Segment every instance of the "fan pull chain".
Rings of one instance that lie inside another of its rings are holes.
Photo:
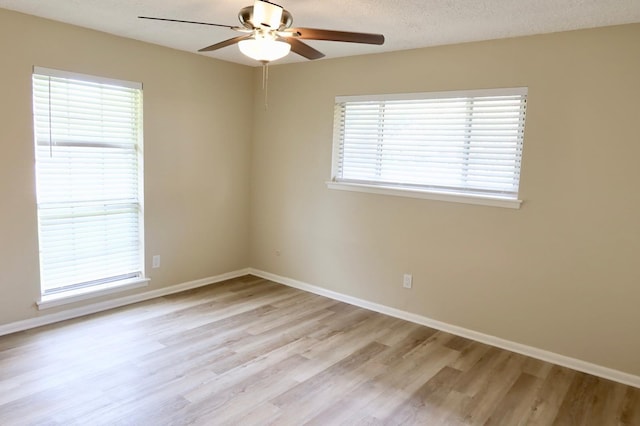
[[[262,77],[262,88],[264,92],[264,101],[265,111],[268,110],[268,61],[262,61],[263,66],[262,69],[263,72]]]

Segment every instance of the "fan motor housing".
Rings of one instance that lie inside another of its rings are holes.
[[[241,24],[245,27],[252,30],[257,27],[253,23],[252,19],[253,17],[253,6],[248,6],[241,9],[238,14],[238,18]],[[293,19],[291,14],[288,10],[283,9],[280,25],[276,30],[281,30],[292,27]]]

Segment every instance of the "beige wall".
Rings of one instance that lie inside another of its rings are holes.
[[[637,129],[640,122],[640,25],[616,27],[271,67],[269,87],[269,111],[264,110],[260,88],[256,89],[254,141],[252,154],[251,263],[253,267],[403,310],[631,373],[640,376],[640,190],[640,137]],[[333,100],[338,95],[471,89],[524,86],[530,87],[521,182],[522,209],[517,210],[330,190],[324,184],[330,178]],[[402,273],[414,274],[414,289],[402,289]],[[255,69],[254,80],[259,81],[260,71]]]
[[[151,279],[150,287],[138,291],[147,291],[248,267],[248,231],[250,131],[253,92],[250,68],[15,13],[0,9],[0,118],[0,201],[0,325],[79,306],[75,305],[38,312],[34,304],[39,295],[39,285],[32,120],[31,115],[31,70],[34,65],[141,82],[144,86],[145,215],[147,272]],[[150,259],[153,254],[162,255],[161,269],[151,269]]]

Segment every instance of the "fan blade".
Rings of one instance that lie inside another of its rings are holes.
[[[382,45],[385,40],[382,34],[363,33],[339,31],[308,28],[293,28],[286,30],[299,34],[298,38],[300,39],[323,40],[370,44]]]
[[[198,50],[198,52],[205,52],[212,51],[231,45],[235,44],[243,40],[252,38],[254,36],[251,34],[247,35],[240,36],[223,41],[204,48]]]
[[[152,17],[140,16],[137,17],[140,19],[155,20],[172,22],[185,23],[211,26],[222,27],[231,29],[235,29],[237,27],[221,24],[209,23],[205,22],[191,21],[172,19]]]
[[[321,58],[325,56],[323,53],[317,50],[305,43],[295,38],[291,37],[289,38],[285,38],[279,39],[291,45],[291,50],[307,59],[313,60]]]

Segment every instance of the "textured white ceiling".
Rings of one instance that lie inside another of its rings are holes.
[[[640,22],[640,0],[304,0],[274,0],[293,14],[294,26],[364,32],[383,33],[387,39],[383,46],[320,41],[307,41],[311,45],[326,54],[327,58],[409,49],[430,46],[544,33],[629,23]],[[138,15],[211,22],[229,25],[238,25],[237,12],[241,8],[252,4],[253,0],[0,0],[0,7],[191,52],[240,34],[229,29],[177,23],[139,20]],[[238,53],[238,46],[230,46],[205,55],[247,65],[260,65]],[[293,53],[277,63],[299,62],[307,60]]]

